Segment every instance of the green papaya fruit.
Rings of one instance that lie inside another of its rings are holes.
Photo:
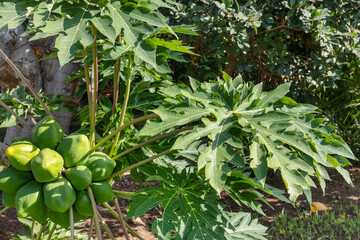
[[[40,149],[34,145],[30,142],[26,141],[18,141],[20,142],[16,142],[10,146],[6,149],[5,153],[11,166],[21,171],[31,171],[30,160],[34,157],[40,152]]]
[[[66,178],[62,177],[59,178],[59,179],[53,182],[47,183],[44,186],[44,196],[45,206],[51,210],[54,211],[63,213],[67,211],[69,207],[73,205],[76,199],[76,195],[75,191],[70,183]]]
[[[115,196],[112,189],[111,185],[107,182],[105,181],[101,181],[103,182],[95,182],[90,185],[92,191],[96,202],[100,203],[107,202],[114,199]]]
[[[2,192],[2,204],[7,207],[10,207],[15,208],[15,199],[16,193],[12,193]]]
[[[54,149],[61,140],[63,136],[63,132],[61,127],[57,121],[52,117],[51,116],[47,116],[41,120],[33,127],[32,132],[32,137],[33,141],[35,144],[37,146],[41,149],[47,148]]]
[[[0,171],[0,190],[4,192],[12,193],[16,193],[19,189],[19,188],[33,179],[31,172],[26,172],[20,171],[12,167],[10,167]]]
[[[62,213],[50,210],[49,212],[48,210],[48,216],[50,220],[56,224],[57,224],[64,228],[68,228],[70,225],[70,214],[68,209],[66,212]]]
[[[33,139],[30,137],[15,137],[11,139],[11,143],[15,143],[25,141],[33,143]]]
[[[43,184],[37,182],[37,181],[33,180],[21,187],[17,192],[15,198],[15,205],[17,212],[18,216],[22,218],[27,217],[31,217],[36,221],[42,224],[46,221],[47,217],[47,212],[44,203]]]
[[[116,164],[114,160],[112,160],[109,156],[104,153],[100,152],[95,152],[91,154],[85,164],[85,166],[87,166],[91,172],[93,181],[102,181],[107,179],[112,173],[113,169],[114,169]]]
[[[85,216],[93,216],[94,214],[91,203],[90,199],[85,191],[78,191],[76,195],[76,202],[75,200],[74,206],[76,210],[80,215]]]
[[[39,154],[32,159],[31,164],[31,169],[36,181],[44,183],[54,181],[59,178],[60,175],[63,167],[64,161],[61,155],[55,151],[51,149],[47,148],[45,148],[41,150]]]
[[[63,156],[64,160],[65,167],[68,168],[78,165],[83,165],[85,161],[86,161],[89,154],[90,148],[90,144],[89,140],[86,135],[82,134],[78,134],[76,133],[68,136],[63,139],[59,144],[57,148],[57,152],[58,152]]]
[[[83,190],[92,183],[92,175],[89,169],[85,166],[74,166],[76,167],[68,168],[65,172],[65,176],[70,182],[75,189],[79,191]]]

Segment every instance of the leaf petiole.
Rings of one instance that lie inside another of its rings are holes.
[[[143,116],[135,119],[121,126],[110,134],[97,143],[95,146],[90,149],[90,152],[94,152],[97,149],[104,144],[119,132],[131,125],[135,124],[139,122],[144,121],[148,119],[155,118],[159,116],[156,114],[151,114],[149,115]]]

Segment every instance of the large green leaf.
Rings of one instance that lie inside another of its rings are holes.
[[[154,221],[153,226],[153,232],[156,232],[158,239],[199,239],[203,240],[208,239],[239,239],[238,236],[251,236],[255,237],[264,235],[265,227],[257,223],[256,220],[251,221],[243,215],[237,215],[227,214],[221,206],[216,202],[217,196],[213,193],[206,193],[206,187],[198,176],[187,171],[183,170],[180,174],[170,168],[157,167],[155,171],[153,167],[144,170],[151,176],[148,180],[157,180],[161,183],[161,187],[157,188],[149,188],[138,191],[132,199],[127,217],[138,217],[156,206],[161,206],[161,211],[162,217]]]
[[[190,87],[179,85],[161,90],[167,100],[165,104],[154,111],[159,115],[162,121],[151,121],[145,125],[144,131],[151,129],[159,129],[156,133],[181,125],[190,124],[198,124],[196,127],[177,138],[172,148],[178,150],[185,149],[192,143],[201,139],[207,139],[208,145],[198,158],[198,170],[205,168],[205,176],[209,181],[210,185],[220,194],[226,184],[226,180],[234,169],[238,169],[238,165],[231,162],[228,152],[232,151],[233,156],[247,157],[251,159],[249,167],[253,169],[256,177],[264,187],[268,169],[279,170],[290,195],[290,199],[293,201],[304,192],[311,203],[311,188],[316,186],[309,176],[316,176],[323,188],[329,177],[324,167],[335,167],[347,182],[352,183],[347,172],[343,167],[350,163],[345,158],[356,159],[347,144],[338,136],[333,133],[334,127],[322,124],[322,120],[314,117],[316,108],[310,105],[298,104],[284,95],[289,91],[290,84],[281,85],[273,91],[267,92],[262,92],[262,85],[244,84],[240,77],[233,79],[224,74],[224,81],[220,80],[200,83],[190,78]],[[198,112],[203,114],[196,115],[189,112],[190,117],[181,118],[187,114],[184,105],[187,105],[192,112]],[[234,143],[232,139],[236,139],[243,144]],[[247,150],[243,151],[242,146],[246,146]],[[167,116],[171,113],[171,119]]]
[[[28,10],[26,5],[20,6],[16,5],[21,1],[17,0],[13,0],[15,1],[7,1],[0,4],[0,31],[3,31],[6,27],[9,29],[14,28],[18,26],[25,21],[25,20],[27,16]]]
[[[91,12],[92,16],[91,21],[98,30],[104,35],[113,43],[114,43],[117,36],[115,30],[112,26],[112,19],[111,19],[108,17],[107,16],[103,17],[100,16],[100,11],[98,10],[91,10]]]
[[[267,239],[265,238],[267,227],[264,226],[258,223],[258,220],[252,218],[250,213],[240,212],[238,213],[229,213],[229,220],[234,227],[235,225],[236,229],[235,230],[229,229],[227,229],[227,234],[231,236],[227,239],[238,240],[250,240],[259,239],[263,240]]]
[[[95,39],[91,31],[87,24],[93,17],[90,11],[91,6],[89,2],[83,1],[77,4],[62,3],[54,12],[58,12],[65,16],[52,21],[48,21],[43,31],[48,34],[59,34],[56,40],[55,47],[59,50],[58,55],[60,66],[62,66],[74,58],[77,51],[85,47],[90,45]]]
[[[36,28],[41,26],[47,21],[50,16],[52,9],[53,8],[56,1],[57,0],[52,0],[50,1],[42,1],[34,12],[33,19],[34,27]]]

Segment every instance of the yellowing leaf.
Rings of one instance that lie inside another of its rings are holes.
[[[315,212],[322,211],[330,210],[333,208],[329,207],[328,207],[322,203],[318,202],[312,202],[310,209],[311,209],[311,212]]]

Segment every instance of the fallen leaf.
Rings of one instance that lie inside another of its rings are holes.
[[[311,206],[310,208],[311,212],[315,212],[322,211],[331,210],[331,207],[328,207],[322,203],[318,202],[312,202]]]

